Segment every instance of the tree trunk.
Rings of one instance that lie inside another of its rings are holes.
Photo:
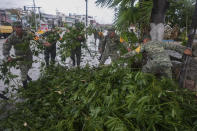
[[[151,30],[150,32],[151,40],[156,41],[162,41],[164,36],[164,26],[165,18],[165,14],[169,6],[169,4],[168,0],[153,0],[153,6],[151,16],[150,24]]]

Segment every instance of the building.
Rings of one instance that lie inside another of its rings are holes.
[[[65,19],[65,24],[70,27],[74,25],[76,21],[76,19],[75,18],[70,16],[66,16]]]
[[[63,27],[65,22],[66,22],[66,15],[64,13],[60,12],[57,10],[56,11],[56,17],[58,20],[58,25],[59,27]]]
[[[42,18],[41,24],[48,24],[48,27],[51,28],[55,25],[58,26],[59,22],[58,24],[58,17],[57,19],[56,15],[48,14],[44,13],[43,12],[41,16],[42,16],[41,20]]]
[[[86,15],[79,15],[73,14],[69,14],[69,16],[74,18],[78,21],[84,23],[86,26]],[[87,26],[88,26],[92,24],[96,23],[96,22],[93,17],[94,16],[88,16],[88,21]],[[95,22],[94,23],[94,21],[95,21]]]
[[[5,22],[12,23],[16,21],[17,21],[17,16],[14,14],[13,14],[11,10],[0,10],[0,22]]]

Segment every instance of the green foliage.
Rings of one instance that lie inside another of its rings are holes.
[[[98,0],[95,2],[99,5],[104,6],[115,9],[115,17],[114,22],[116,26],[116,27],[120,32],[124,32],[129,30],[128,29],[131,25],[135,25],[136,29],[141,32],[139,38],[140,41],[142,39],[145,34],[149,34],[149,25],[151,13],[153,5],[153,4],[152,0],[138,0],[140,1],[134,0]]]
[[[88,26],[86,30],[89,36],[90,35],[91,35],[97,31],[93,28],[95,27],[89,26]]]
[[[56,31],[49,31],[44,34],[42,35],[46,36],[46,41],[50,43],[53,43],[58,41],[60,37],[59,36],[58,32]]]
[[[96,3],[97,5],[101,5],[103,7],[105,6],[111,8],[115,8],[115,21],[114,21],[118,30],[124,30],[124,31],[128,29],[128,26],[129,28],[131,24],[135,24],[137,28],[138,27],[143,33],[145,29],[148,30],[147,27],[148,25],[149,27],[149,22],[152,9],[152,0],[139,0],[141,1],[133,0],[97,0]]]
[[[138,39],[136,35],[134,34],[136,33],[126,31],[125,32],[121,32],[121,36],[126,42],[130,43],[134,43],[138,42]]]
[[[170,3],[170,7],[166,15],[166,22],[169,22],[170,23],[172,27],[176,25],[178,25],[180,28],[189,27],[187,26],[191,25],[192,17],[194,11],[194,7],[196,0],[181,0],[177,1],[171,0]]]
[[[115,18],[114,22],[118,30],[123,31],[127,30],[130,25],[134,24],[137,29],[141,32],[140,39],[145,35],[149,34],[150,27],[149,26],[150,18],[152,10],[153,4],[153,0],[103,0],[96,0],[96,4],[101,6],[102,7],[114,8],[115,10]],[[173,27],[178,24],[178,27],[182,28],[186,27],[186,30],[188,30],[188,26],[191,25],[192,17],[194,10],[195,0],[169,0],[170,4],[170,6],[167,13],[166,14],[166,23],[171,25]]]
[[[197,107],[195,94],[184,89],[177,88],[176,82],[166,79],[158,79],[151,75],[140,73],[142,72],[131,72],[130,69],[118,67],[114,64],[111,66],[94,69],[88,67],[81,69],[74,69],[68,70],[61,67],[53,67],[45,72],[42,78],[37,81],[30,83],[28,90],[21,90],[21,96],[25,101],[17,103],[16,110],[11,111],[8,117],[0,121],[0,129],[22,130],[40,130],[44,131],[57,130],[65,130],[72,131],[76,130],[87,131],[102,131],[106,130],[115,131],[150,130],[158,130],[162,131],[171,130],[196,130],[197,124]]]

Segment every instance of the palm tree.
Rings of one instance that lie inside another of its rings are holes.
[[[140,0],[139,2],[136,0],[97,0],[96,3],[96,4],[101,6],[104,7],[115,8],[115,6],[118,10],[117,16],[115,20],[115,23],[118,28],[119,26],[119,29],[123,30],[130,26],[131,23],[135,24],[140,23],[140,27],[143,27],[144,30],[143,24],[143,22],[146,26],[148,22],[146,21],[150,21],[150,17],[151,19],[152,31],[151,36],[153,40],[159,40],[164,39],[157,36],[162,36],[162,33],[158,35],[158,33],[163,32],[164,32],[164,27],[162,31],[160,30],[158,31],[157,29],[162,29],[160,28],[154,28],[159,24],[160,24],[159,27],[163,25],[166,11],[168,7],[168,0]],[[152,4],[153,2],[153,6]],[[152,8],[152,12],[151,10]]]
[[[170,7],[166,15],[166,22],[171,24],[169,25],[172,27],[173,27],[177,25],[178,25],[179,28],[185,29],[184,32],[185,33],[184,36],[185,36],[184,39],[187,35],[189,25],[191,25],[192,21],[192,15],[194,15],[190,12],[194,12],[195,4],[196,0],[180,0],[178,1],[171,1],[170,3]]]

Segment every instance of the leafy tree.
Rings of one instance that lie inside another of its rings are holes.
[[[159,0],[153,0],[153,7],[152,4],[152,0],[142,0],[137,4],[135,4],[139,1],[135,0],[97,0],[96,2],[97,4],[102,6],[103,7],[105,6],[111,8],[115,8],[115,6],[118,10],[116,15],[117,15],[115,22],[116,24],[121,30],[126,29],[130,26],[131,23],[135,24],[140,23],[140,25],[145,24],[150,22],[145,22],[150,20],[150,16],[152,16],[150,21],[157,24],[157,22],[163,22],[165,11],[167,8],[168,1],[166,0],[165,1]],[[158,15],[159,13],[162,14],[161,17],[157,17],[161,15]],[[142,16],[144,16],[145,19],[144,20]],[[140,22],[140,20],[143,20],[143,22]],[[147,15],[142,15],[143,13]],[[143,26],[140,26],[141,27],[144,29]],[[152,12],[151,10],[152,8]]]
[[[166,18],[166,22],[168,22],[172,25],[170,26],[175,26],[176,24],[181,28],[188,27],[188,25],[191,25],[192,17],[193,13],[191,12],[194,12],[194,8],[195,0],[180,0],[178,1],[171,1],[170,7],[167,13]]]
[[[181,38],[183,42],[184,40],[186,43],[186,39],[188,34],[189,25],[191,25],[192,19],[192,15],[193,13],[191,12],[194,12],[194,8],[195,0],[181,0],[177,1],[171,1],[170,7],[167,13],[166,18],[166,23],[170,24],[171,27],[175,27],[176,26],[180,28],[178,29],[184,29],[181,33],[179,38]]]
[[[116,8],[116,16],[114,21],[116,25],[117,29],[122,30],[127,30],[127,29],[131,24],[135,24],[138,29],[139,29],[141,33],[141,38],[144,34],[148,34],[150,29],[149,25],[151,17],[152,10],[155,1],[157,2],[158,0],[138,0],[140,1],[134,0],[96,0],[96,4],[101,6],[102,7]],[[167,24],[168,22],[172,24],[173,27],[176,23],[180,28],[187,27],[191,22],[192,13],[194,9],[194,5],[195,1],[193,0],[181,0],[177,1],[171,0],[165,1],[170,3],[169,9],[166,15],[166,20]]]

